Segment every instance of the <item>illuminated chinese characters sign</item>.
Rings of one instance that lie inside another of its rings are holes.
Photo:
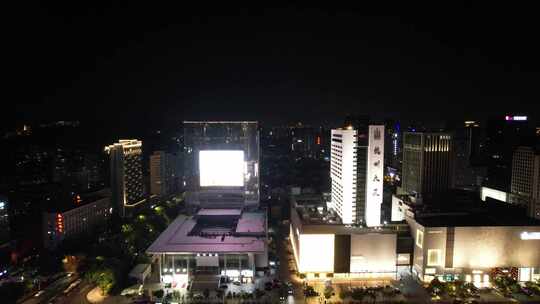
[[[366,209],[366,226],[380,226],[381,209],[383,189],[384,161],[384,126],[380,125],[371,125],[369,128],[369,141],[368,162],[367,166],[368,170],[367,174]]]

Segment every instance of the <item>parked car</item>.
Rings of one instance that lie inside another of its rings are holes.
[[[44,290],[42,290],[38,292],[34,295],[34,297],[38,297],[42,295],[44,292]]]

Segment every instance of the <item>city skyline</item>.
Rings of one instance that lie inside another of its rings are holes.
[[[540,25],[534,9],[509,5],[385,3],[382,11],[372,3],[346,7],[336,3],[302,5],[252,2],[248,7],[231,4],[177,2],[175,7],[160,3],[90,3],[61,1],[26,3],[9,11],[6,37],[8,88],[0,120],[0,297],[2,303],[224,303],[262,303],[299,304],[330,303],[540,303],[540,90],[540,59],[535,38]]]

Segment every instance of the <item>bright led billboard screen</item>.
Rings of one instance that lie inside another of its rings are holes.
[[[199,161],[200,183],[200,187],[240,187],[244,186],[244,173],[245,169],[244,156],[244,151],[238,150],[201,150],[199,153]]]

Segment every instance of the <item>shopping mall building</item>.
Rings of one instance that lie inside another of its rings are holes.
[[[179,216],[158,238],[146,251],[159,266],[160,278],[161,282],[180,287],[195,279],[198,274],[213,277],[225,276],[234,281],[251,281],[259,273],[268,268],[267,228],[266,212],[259,207],[259,139],[257,122],[190,121],[184,123],[184,182],[188,214]]]
[[[267,231],[265,214],[260,212],[251,212],[238,209],[200,209],[198,213],[192,216],[180,215],[159,237],[147,250],[147,253],[153,255],[159,262],[160,275],[162,282],[180,286],[188,281],[191,275],[201,274],[224,275],[235,281],[250,282],[258,270],[264,270],[268,263],[267,255],[266,232]]]
[[[402,219],[409,224],[414,242],[412,273],[426,283],[436,277],[442,280],[454,280],[458,279],[474,283],[479,286],[488,286],[495,275],[504,273],[510,275],[519,281],[530,281],[540,278],[540,222],[526,216],[522,209],[502,204],[493,203],[489,205],[479,200],[464,202],[462,198],[446,198],[453,201],[454,205],[442,204],[427,207],[402,197],[393,197],[393,219]]]
[[[321,211],[321,208],[303,207],[296,205],[291,209],[290,239],[298,271],[305,274],[308,280],[335,278],[369,278],[396,279],[400,273],[409,271],[411,263],[412,241],[407,224],[388,225],[384,227],[372,228],[366,228],[340,224],[336,214],[329,212]]]
[[[405,196],[393,196],[392,222],[376,228],[340,224],[340,217],[322,206],[303,205],[297,201],[291,209],[290,240],[298,270],[311,280],[325,280],[331,278],[398,278],[403,273],[411,273],[421,281],[429,282],[436,277],[441,281],[460,280],[471,282],[480,287],[489,286],[496,275],[507,274],[521,282],[540,279],[540,221],[527,217],[522,209],[503,204],[487,204],[473,193],[456,193],[437,198],[433,201],[415,201]]]

